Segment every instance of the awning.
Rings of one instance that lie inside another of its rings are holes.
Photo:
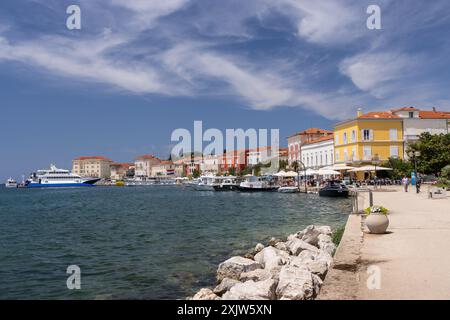
[[[357,172],[374,171],[389,171],[393,170],[392,168],[388,168],[379,166],[369,165],[365,165],[367,166],[358,167],[351,170],[349,171],[352,172]]]
[[[340,175],[341,173],[337,171],[333,170],[325,169],[321,169],[318,171],[318,175],[324,175],[322,176],[329,175]]]

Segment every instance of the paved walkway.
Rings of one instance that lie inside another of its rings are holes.
[[[390,233],[383,235],[372,235],[364,228],[360,216],[354,215],[350,216],[343,239],[335,257],[335,266],[327,276],[319,299],[450,299],[450,197],[443,199],[427,199],[426,188],[418,195],[412,192],[405,193],[396,187],[396,192],[374,192],[374,204],[386,206],[390,211],[390,225],[388,229]],[[367,286],[368,270],[369,266],[376,266],[380,272],[380,289],[369,290]]]

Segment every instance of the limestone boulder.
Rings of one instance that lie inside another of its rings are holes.
[[[327,262],[321,259],[317,259],[319,252],[303,251],[299,256],[292,258],[289,264],[293,266],[302,268],[303,267],[307,267],[310,272],[317,275],[321,278],[324,278],[328,270],[328,266]]]
[[[331,255],[333,254],[336,249],[336,247],[331,238],[329,235],[321,234],[318,237],[318,246],[321,250],[325,251]]]
[[[221,296],[222,295],[229,290],[236,284],[240,282],[239,281],[234,279],[228,278],[224,278],[220,283],[220,284],[216,286],[213,290],[213,292],[217,295]],[[256,269],[259,270],[263,270],[261,269]]]
[[[218,300],[221,298],[215,294],[211,289],[205,288],[201,288],[192,298],[192,300]]]
[[[234,280],[239,280],[240,274],[244,272],[247,272],[262,268],[261,264],[253,260],[239,256],[235,256],[221,263],[218,268],[217,273],[217,281],[220,282],[225,278],[236,279]]]
[[[285,242],[277,242],[275,245],[275,247],[276,249],[288,252],[288,249]]]
[[[264,266],[265,269],[269,271],[272,269],[285,264],[289,261],[290,258],[288,252],[277,249],[271,246],[270,246],[263,249],[262,251],[255,255],[254,259],[259,263]]]
[[[272,276],[271,272],[265,269],[258,269],[248,272],[241,273],[240,277],[240,281],[245,282],[249,280],[252,280],[256,282],[261,281],[272,278]]]
[[[300,267],[288,264],[282,267],[279,276],[279,280],[276,292],[277,298],[281,300],[304,300],[313,299],[320,288],[320,278],[312,274],[307,267],[300,266]]]
[[[305,250],[314,251],[318,251],[318,248],[304,241],[297,238],[293,238],[295,239],[289,240],[286,242],[286,246],[288,250],[292,255],[297,256],[303,251]]]
[[[254,250],[255,254],[258,253],[264,249],[264,245],[260,243],[259,243],[255,246]]]
[[[222,296],[222,300],[272,300],[276,298],[275,292],[277,285],[277,281],[270,279],[265,280],[256,282],[252,280],[249,280],[243,283],[239,283],[235,285],[227,292]]]

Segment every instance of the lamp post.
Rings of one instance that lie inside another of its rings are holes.
[[[304,177],[305,189],[305,193],[307,193],[306,175],[306,167],[302,161],[301,160],[297,160],[297,163],[301,165],[304,171]],[[297,169],[298,179],[298,188],[300,192],[300,167],[299,165]]]
[[[421,153],[420,151],[410,151],[408,154],[410,158],[412,158],[414,162],[414,173],[417,180],[417,157],[420,157]]]
[[[375,154],[372,158],[372,162],[374,165],[375,172],[374,181],[374,186],[376,190],[377,187],[377,169],[376,171],[377,164],[381,163],[380,162],[380,159],[378,154]]]

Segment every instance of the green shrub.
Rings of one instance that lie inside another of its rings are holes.
[[[333,243],[337,246],[338,246],[342,238],[343,234],[345,230],[345,226],[343,226],[338,228],[333,231],[331,236]]]

